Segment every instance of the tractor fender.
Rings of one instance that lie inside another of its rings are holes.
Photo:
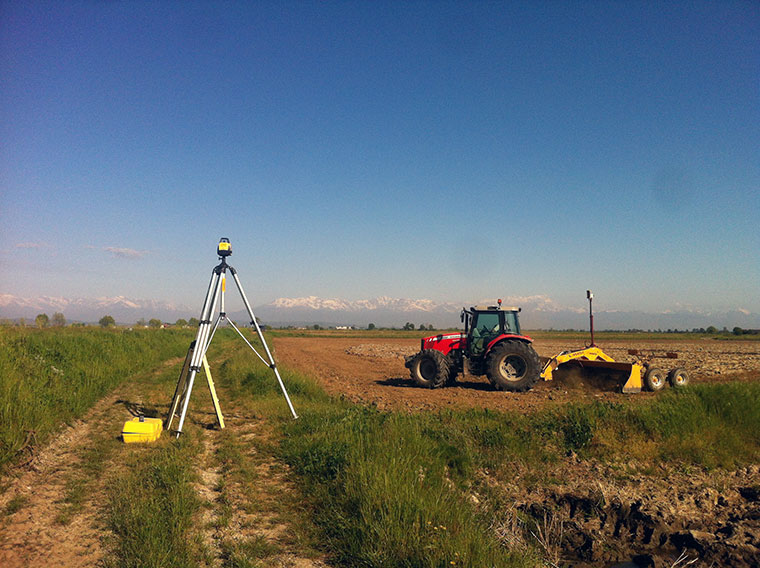
[[[528,336],[513,334],[502,334],[495,338],[487,345],[485,353],[486,355],[498,344],[506,340],[516,340],[521,341],[525,343],[532,344],[533,340]]]

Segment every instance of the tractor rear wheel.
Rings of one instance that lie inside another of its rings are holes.
[[[417,355],[410,368],[410,375],[417,385],[426,388],[438,388],[442,386],[450,379],[451,361],[439,351],[432,349],[427,349],[422,351]]]
[[[486,365],[489,380],[497,390],[516,392],[522,392],[530,389],[535,383],[539,376],[539,358],[536,352],[530,344],[520,341],[504,341],[492,349],[487,358]]]

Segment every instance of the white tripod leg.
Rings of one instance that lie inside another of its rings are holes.
[[[280,375],[273,357],[269,349],[266,341],[256,319],[237,275],[237,271],[233,268],[229,267],[237,287],[240,293],[247,311],[256,330],[258,336],[265,350],[269,362],[268,364],[273,371],[278,381],[280,387],[287,402],[289,408],[294,418],[298,418]]]
[[[206,301],[202,313],[194,351],[190,366],[190,372],[187,382],[186,394],[183,403],[177,430],[176,434],[178,438],[182,431],[188,407],[195,378],[201,367],[202,361],[208,346],[209,334],[211,326],[211,322],[210,317],[215,311],[220,292],[221,284],[220,271],[217,266],[214,270]]]

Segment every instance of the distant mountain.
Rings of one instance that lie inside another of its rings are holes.
[[[270,304],[275,309],[294,309],[329,310],[353,312],[387,310],[401,312],[457,311],[460,306],[450,303],[437,303],[427,299],[416,300],[383,296],[373,299],[352,301],[335,298],[321,298],[313,296],[298,298],[279,298]]]
[[[70,298],[43,296],[36,298],[25,298],[7,294],[0,294],[0,317],[13,319],[22,318],[32,319],[41,313],[47,313],[49,317],[56,312],[61,312],[70,321],[96,322],[105,315],[111,315],[119,323],[133,323],[142,318],[148,319],[155,318],[172,322],[180,318],[188,318],[194,311],[185,306],[162,301],[127,298],[123,296],[91,298]]]
[[[495,305],[495,299],[454,303],[450,302],[437,302],[427,299],[392,298],[384,296],[373,299],[351,301],[334,298],[328,299],[311,296],[298,298],[281,298],[255,309],[255,313],[262,321],[275,325],[308,325],[316,323],[324,326],[339,325],[353,325],[364,328],[370,323],[384,327],[401,327],[407,322],[444,328],[460,326],[460,313],[462,308],[477,305]],[[553,326],[548,322],[560,319],[576,322],[576,327],[583,327],[583,310],[558,306],[547,296],[504,297],[503,306],[522,307],[521,321],[524,327]]]
[[[460,326],[459,314],[462,307],[483,304],[495,304],[493,299],[459,302],[437,302],[427,299],[394,298],[383,296],[372,299],[354,300],[309,296],[297,298],[279,298],[270,303],[254,307],[254,312],[262,322],[273,326],[318,324],[323,326],[350,325],[365,327],[372,323],[379,327],[402,327],[407,322],[445,328]],[[123,296],[92,298],[69,298],[55,297],[23,298],[8,294],[0,294],[0,317],[14,319],[22,317],[32,320],[38,313],[62,312],[69,321],[97,322],[103,315],[111,315],[120,323],[133,323],[142,318],[157,318],[169,322],[198,316],[198,309],[162,301],[127,298]],[[739,310],[724,312],[678,310],[660,313],[607,311],[595,311],[595,329],[689,329],[713,326],[731,329],[736,326],[747,329],[760,329],[760,314]],[[524,329],[588,329],[587,307],[577,308],[561,306],[545,295],[505,297],[502,305],[522,307],[521,322]],[[246,323],[249,316],[243,311],[229,313],[233,320]]]
[[[439,326],[455,326],[458,322],[458,314],[462,305],[450,303],[439,303],[426,299],[391,298],[384,296],[372,299],[351,301],[337,298],[321,298],[314,296],[297,298],[279,298],[272,302],[255,308],[255,313],[263,322],[275,325],[283,324],[306,325],[317,323],[324,326],[337,325],[354,325],[365,328],[370,322],[378,326],[389,326],[401,327],[407,322]]]
[[[444,328],[460,326],[459,314],[462,307],[495,303],[493,299],[453,303],[447,302],[440,303],[425,299],[419,300],[383,297],[365,300],[351,301],[335,298],[322,298],[310,296],[298,298],[280,298],[268,304],[257,307],[254,311],[261,320],[272,325],[310,325],[316,323],[324,326],[339,325],[354,325],[365,328],[369,323],[385,327],[401,327],[407,322]],[[661,313],[606,311],[595,312],[595,329],[682,329],[705,328],[711,326],[732,328],[736,326],[751,329],[760,328],[760,315],[741,310],[726,312],[694,311],[681,310]],[[523,308],[520,316],[522,325],[526,329],[588,329],[587,308],[562,307],[545,295],[508,297],[503,299],[503,305]],[[245,314],[233,314],[246,318]]]

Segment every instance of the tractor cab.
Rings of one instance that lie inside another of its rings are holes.
[[[518,318],[519,308],[502,307],[500,301],[498,306],[477,306],[462,310],[461,318],[464,324],[464,334],[467,339],[466,344],[470,357],[477,357],[483,354],[492,341],[501,336],[505,335],[520,336],[521,332]]]

